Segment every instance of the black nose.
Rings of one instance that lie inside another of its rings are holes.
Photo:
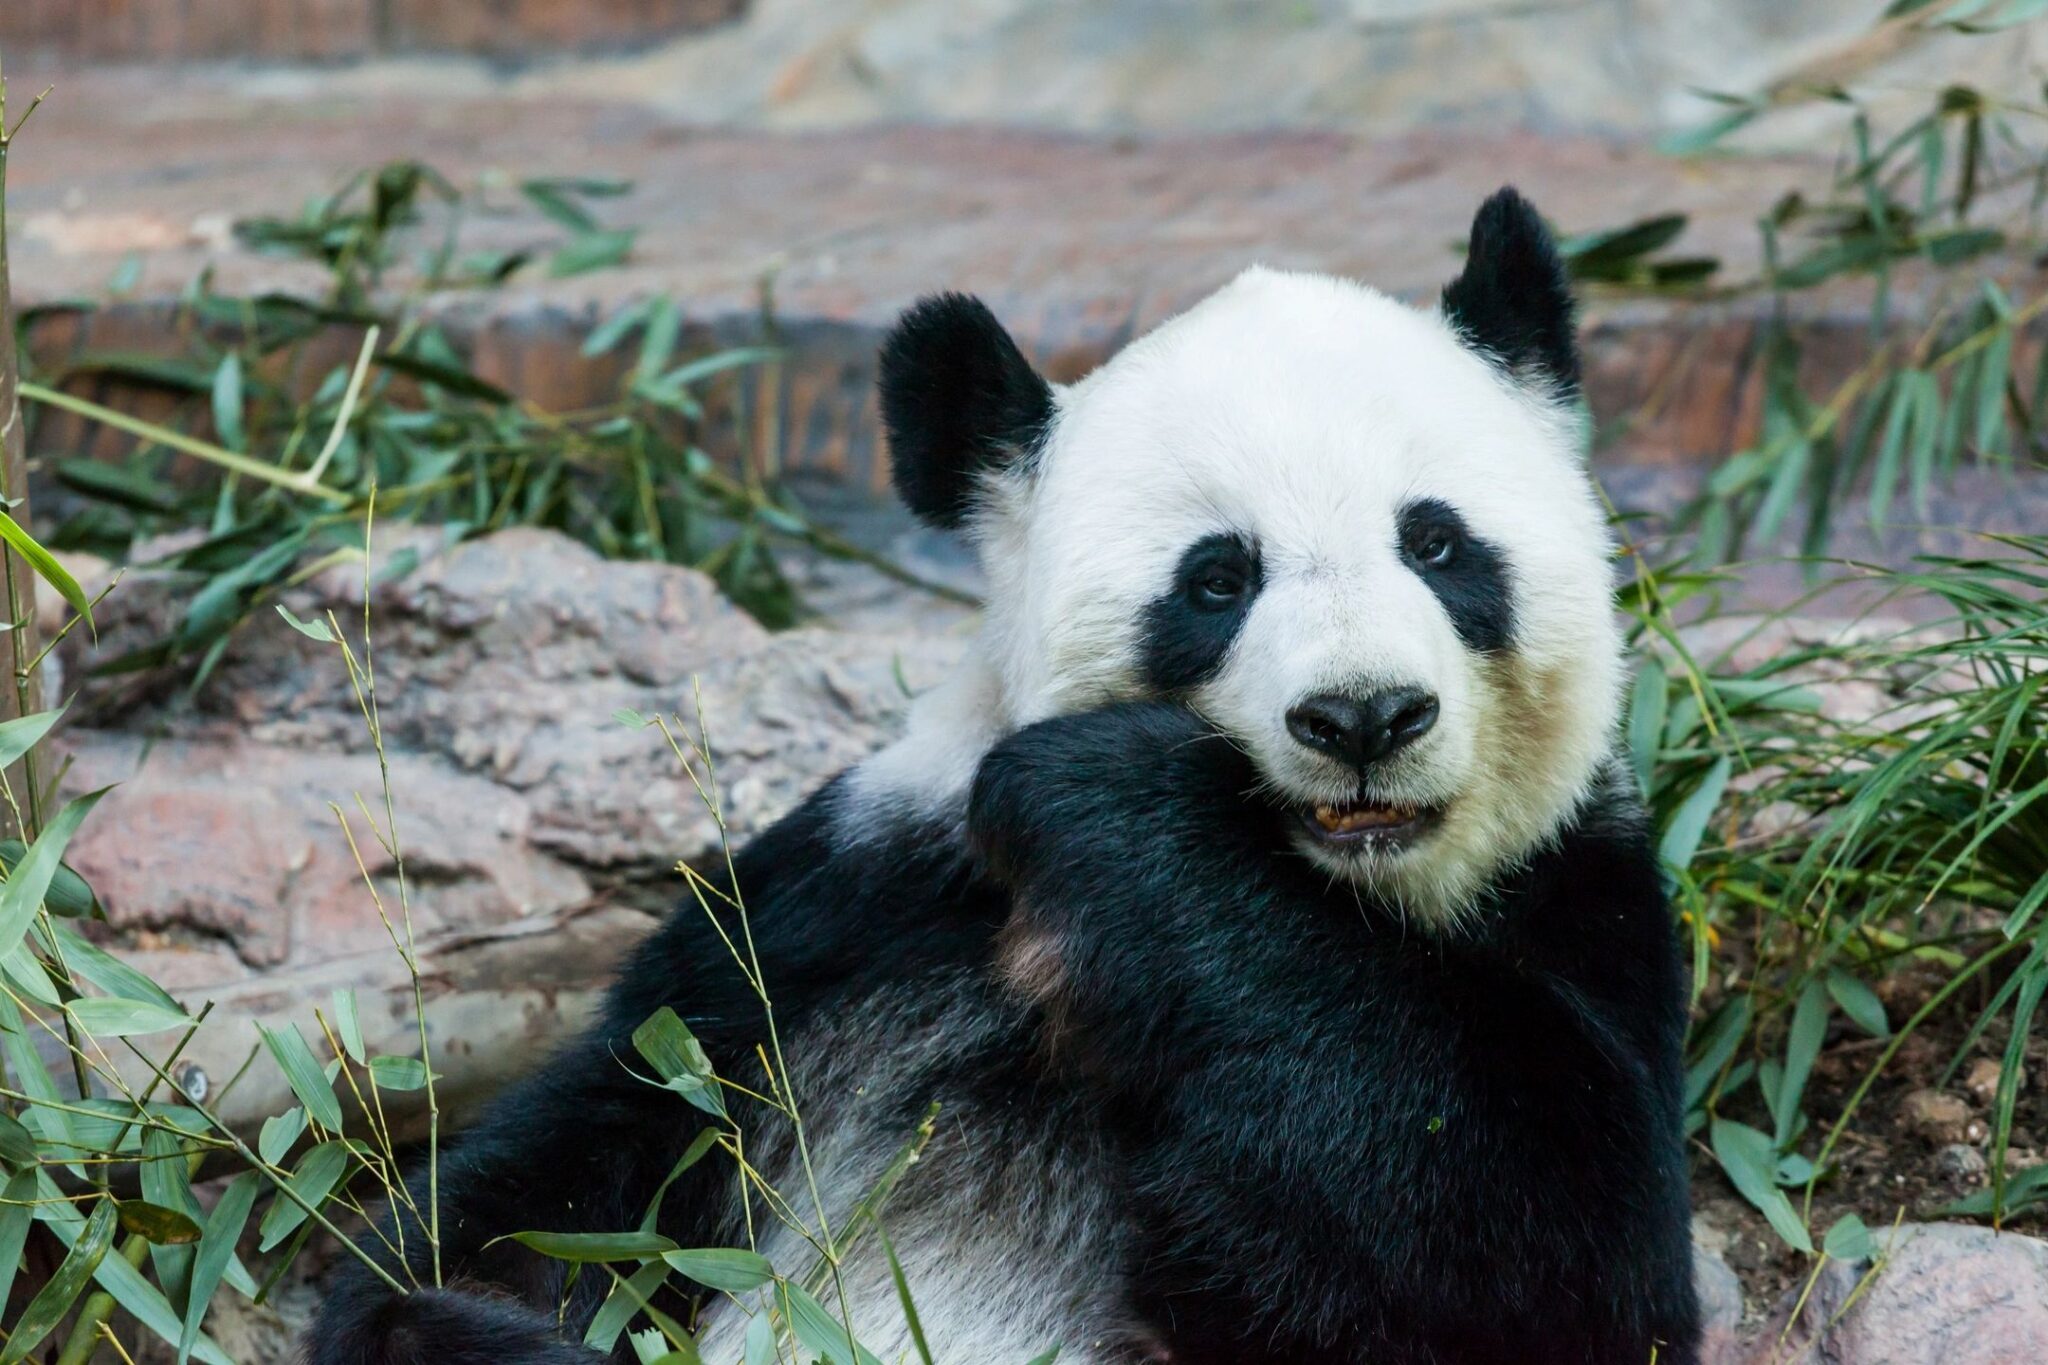
[[[1361,699],[1330,693],[1308,697],[1287,712],[1286,721],[1290,734],[1305,746],[1358,767],[1388,757],[1428,733],[1439,715],[1438,698],[1416,687],[1383,690]]]

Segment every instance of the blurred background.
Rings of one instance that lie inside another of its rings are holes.
[[[1845,1363],[2048,1359],[2048,1246],[2033,1238],[2048,1207],[2048,1048],[2035,1009],[2048,985],[2048,661],[2042,204],[2048,195],[2048,0],[5,0],[5,243],[20,381],[3,492],[34,540],[43,600],[8,632],[20,715],[69,704],[46,746],[0,740],[25,838],[61,796],[119,783],[72,835],[29,955],[58,991],[212,1014],[177,1056],[277,1181],[322,1104],[293,1083],[280,1030],[389,1087],[385,1150],[421,1136],[427,1038],[452,1123],[584,1017],[617,958],[679,900],[675,869],[759,828],[882,740],[963,648],[981,585],[969,551],[893,507],[872,392],[876,342],[902,307],[939,288],[980,293],[1054,379],[1070,379],[1254,262],[1348,274],[1425,305],[1457,270],[1472,209],[1500,183],[1516,183],[1556,226],[1583,308],[1590,455],[1624,542],[1616,592],[1643,656],[1626,735],[1683,912],[1696,1006],[1687,1093],[1712,1361],[1764,1361],[1819,1343]],[[282,1248],[274,1294],[222,1292],[204,1320],[233,1359],[280,1360],[336,1249],[279,1200],[259,1254]],[[12,1026],[0,1007],[17,1092],[115,1101],[121,1086],[73,1066],[61,1031]],[[154,1308],[126,1298],[65,1320],[66,1362],[88,1358],[105,1319],[149,1359]],[[714,811],[645,720],[708,729],[723,803]],[[346,1221],[350,1177],[337,1165],[323,1193]],[[148,1083],[126,1053],[107,1074]]]
[[[1991,45],[1956,37],[1919,44],[1905,28],[1874,29],[1883,9],[1864,0],[1727,0],[1095,0],[488,0],[470,5],[401,0],[15,0],[0,29],[29,79],[90,64],[140,64],[211,75],[246,93],[352,95],[405,91],[453,100],[488,94],[581,99],[650,109],[680,122],[794,130],[909,122],[994,124],[1086,133],[1319,130],[1378,135],[1442,126],[1651,137],[1701,118],[1701,95],[1856,77],[1896,87],[1878,106],[1910,99],[1908,89],[1967,78],[1990,87],[2029,76],[2041,42],[2023,30]],[[1808,143],[1830,120],[1789,121],[1778,134]],[[1978,5],[1974,17],[2009,22],[2017,6]]]

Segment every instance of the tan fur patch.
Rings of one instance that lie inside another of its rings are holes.
[[[1027,908],[1020,902],[997,936],[996,963],[999,976],[1009,988],[1025,1000],[1043,1006],[1062,993],[1066,980],[1060,947],[1055,936],[1034,922]]]

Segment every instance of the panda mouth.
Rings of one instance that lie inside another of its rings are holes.
[[[1407,846],[1429,831],[1441,819],[1442,807],[1410,803],[1388,802],[1362,798],[1349,803],[1312,805],[1301,812],[1302,825],[1317,842],[1333,848],[1392,852]]]

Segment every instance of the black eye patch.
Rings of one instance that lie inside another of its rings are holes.
[[[1218,670],[1263,582],[1256,552],[1245,539],[1233,533],[1216,533],[1195,542],[1181,555],[1170,587],[1148,605],[1144,613],[1142,663],[1147,682],[1161,692],[1179,691],[1199,685]]]
[[[1464,645],[1480,653],[1505,651],[1513,637],[1513,585],[1505,557],[1495,545],[1473,534],[1454,508],[1439,499],[1421,499],[1404,506],[1397,519],[1397,543],[1402,558],[1438,598]]]

